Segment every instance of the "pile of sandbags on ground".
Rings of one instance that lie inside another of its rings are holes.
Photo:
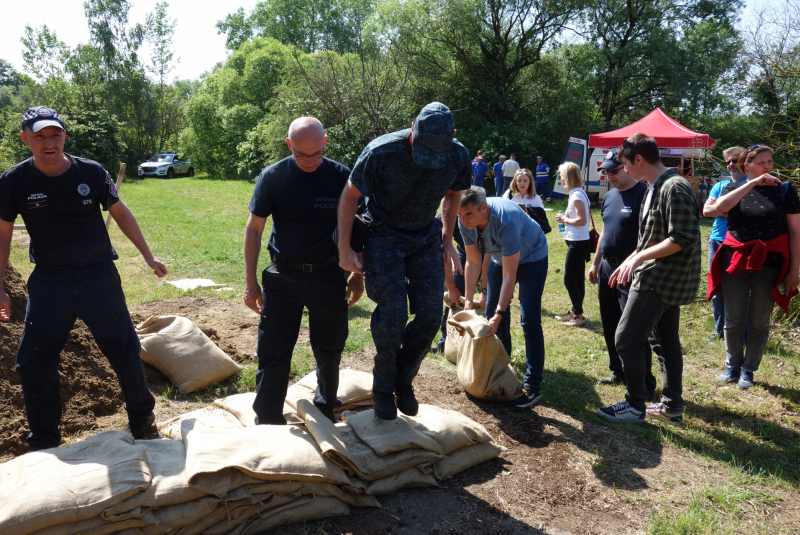
[[[422,404],[418,416],[379,421],[372,410],[343,412],[343,423],[331,423],[308,398],[295,400],[296,416],[305,426],[245,426],[240,417],[224,410],[227,398],[179,420],[179,430],[160,440],[136,441],[123,432],[105,432],[70,446],[30,453],[0,465],[0,533],[24,535],[35,532],[51,535],[86,533],[98,534],[117,533],[149,535],[176,534],[254,534],[288,523],[348,514],[351,506],[381,506],[375,497],[406,487],[435,486],[442,480],[501,453],[484,428],[460,413]]]
[[[141,344],[140,356],[144,362],[156,368],[178,387],[180,392],[192,392],[227,379],[242,368],[236,363],[187,318],[179,316],[149,317],[135,328]]]
[[[446,343],[455,345],[457,372],[459,381],[468,393],[480,399],[492,401],[512,401],[523,393],[523,385],[512,368],[510,359],[497,335],[486,336],[491,328],[486,318],[471,310],[456,313],[448,318],[448,335]]]

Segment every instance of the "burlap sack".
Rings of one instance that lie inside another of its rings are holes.
[[[137,509],[160,508],[193,501],[203,497],[204,493],[190,487],[185,469],[186,454],[184,445],[181,440],[158,439],[138,442],[144,448],[151,475],[150,487],[103,511],[101,516],[104,520],[113,521],[121,520],[124,515],[128,515]]]
[[[371,401],[372,397],[371,393],[373,378],[372,374],[347,368],[339,369],[339,384],[337,392],[337,396],[341,399],[342,403],[336,410],[345,410],[351,405],[365,401]],[[313,371],[302,378],[296,383],[314,392],[317,387],[317,382],[316,371]]]
[[[136,444],[129,434],[121,432],[106,432],[68,446],[29,453],[0,465],[0,533],[7,535],[23,535],[52,526],[77,522],[99,516],[102,511],[149,487],[151,479],[147,456],[141,442]]]
[[[305,428],[298,426],[281,426],[263,425],[232,430],[222,430],[209,428],[200,422],[188,420],[183,422],[182,435],[187,454],[186,469],[190,485],[204,492],[222,497],[228,493],[233,471],[239,472],[250,478],[267,481],[313,481],[347,485],[349,481],[343,470],[323,455],[312,435]]]
[[[346,424],[335,425],[329,420],[312,404],[302,399],[298,404],[298,414],[306,421],[306,427],[316,440],[323,454],[345,470],[348,475],[354,475],[363,481],[374,481],[397,473],[420,464],[429,463],[443,458],[443,456],[424,449],[416,448],[408,448],[381,456],[360,440],[352,429]]]
[[[369,482],[366,490],[371,496],[387,495],[403,488],[436,487],[438,483],[434,476],[433,463],[425,463],[388,476],[378,480]]]
[[[229,396],[214,401],[215,405],[232,414],[243,426],[248,427],[255,426],[255,419],[256,415],[252,407],[256,396],[253,391]],[[287,423],[291,425],[304,425],[302,418],[298,417],[294,408],[285,402],[283,415],[286,419]]]
[[[333,497],[316,497],[312,502],[282,510],[265,518],[257,516],[244,525],[232,535],[257,535],[279,526],[299,522],[304,522],[337,516],[349,515],[350,509],[348,505]]]
[[[383,455],[416,447],[444,455],[468,445],[488,441],[492,438],[481,425],[458,412],[420,403],[418,415],[413,417],[400,414],[397,419],[388,421],[376,418],[373,409],[357,413],[346,411],[343,416],[359,438],[379,455]]]
[[[157,518],[149,511],[139,512],[137,517],[114,522],[106,521],[99,517],[95,517],[72,523],[55,525],[35,532],[35,535],[104,535],[114,533],[123,533],[127,532],[132,534],[141,535],[147,530],[157,527]],[[161,535],[166,532],[162,531],[158,532],[153,531],[151,535]]]
[[[242,423],[238,420],[234,414],[223,408],[209,406],[187,413],[172,418],[163,422],[156,423],[161,435],[169,439],[181,441],[181,428],[183,420],[192,419],[202,421],[207,427],[226,429],[235,429],[243,427]]]
[[[180,316],[151,317],[135,328],[142,347],[140,354],[143,361],[153,366],[175,383],[181,392],[191,392],[224,380],[242,368],[237,364],[212,342],[201,330],[188,319]]]
[[[447,336],[445,342],[445,349],[444,354],[448,361],[457,365],[458,357],[458,348],[463,334],[448,322],[446,329]],[[465,298],[461,296],[458,303],[453,303],[450,299],[446,291],[443,298],[445,306],[449,307],[450,311],[450,317],[464,310]],[[481,316],[485,316],[485,310],[479,306],[477,302],[473,301],[475,313]]]
[[[511,367],[509,357],[499,339],[494,335],[487,337],[490,327],[487,320],[471,311],[462,311],[449,318],[447,323],[461,334],[458,347],[457,375],[460,383],[468,393],[480,399],[495,401],[511,401],[522,395],[522,384]]]
[[[246,486],[246,490],[254,499],[263,501],[263,497],[270,494],[285,495],[295,494],[302,489],[306,489],[316,496],[334,497],[349,505],[363,507],[380,507],[381,505],[374,496],[367,495],[362,492],[354,492],[347,489],[353,488],[348,485],[343,487],[324,483],[287,481],[285,482],[272,482]]]
[[[294,410],[296,411],[298,401],[303,400],[313,403],[315,392],[298,383],[296,383],[288,387],[285,399],[285,403]]]
[[[459,473],[481,463],[497,457],[502,452],[502,448],[490,441],[463,447],[448,454],[446,458],[439,461],[434,464],[434,476],[440,481]]]

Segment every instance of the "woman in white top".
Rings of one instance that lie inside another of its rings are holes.
[[[523,204],[527,207],[536,207],[545,208],[541,198],[535,192],[533,185],[532,174],[529,169],[521,169],[516,172],[508,190],[504,193],[503,198],[511,200],[518,204]]]
[[[565,260],[564,275],[564,283],[572,303],[572,309],[566,314],[554,318],[571,327],[582,327],[585,323],[582,306],[585,294],[585,264],[590,260],[589,209],[589,200],[582,188],[582,181],[579,168],[575,163],[567,162],[558,167],[562,181],[569,190],[569,196],[568,205],[565,213],[556,215],[556,220],[560,223],[564,223],[566,230],[564,236],[568,249]]]

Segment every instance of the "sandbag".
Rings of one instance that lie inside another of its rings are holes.
[[[191,419],[202,421],[206,426],[214,428],[230,429],[234,429],[243,427],[242,423],[238,420],[234,414],[223,408],[209,406],[187,413],[179,415],[163,422],[156,423],[160,434],[169,439],[181,441],[181,425],[184,420]]]
[[[209,428],[200,422],[188,420],[183,422],[182,435],[187,454],[186,469],[191,487],[223,498],[230,488],[231,470],[239,472],[250,478],[268,481],[292,480],[297,481],[314,481],[338,484],[350,483],[342,469],[322,454],[314,438],[305,428],[298,426],[281,426],[263,425],[231,430],[224,430]]]
[[[35,535],[105,535],[115,533],[121,533],[127,531],[130,533],[143,534],[143,530],[151,529],[157,526],[157,518],[149,511],[139,512],[137,517],[113,522],[107,521],[99,517],[94,517],[76,522],[55,525],[35,532]]]
[[[502,447],[495,445],[493,442],[489,441],[463,447],[448,454],[447,457],[439,461],[434,464],[434,475],[437,480],[441,481],[463,471],[483,462],[490,460],[499,456],[502,451]]]
[[[437,487],[438,483],[434,475],[433,463],[425,463],[368,483],[366,491],[372,496],[385,495],[390,494],[403,488]]]
[[[494,335],[486,337],[491,328],[487,320],[472,311],[462,311],[449,318],[447,323],[460,333],[458,345],[457,375],[460,383],[468,393],[480,399],[505,402],[512,401],[523,394],[523,386],[511,366],[511,362],[500,340]]]
[[[359,438],[379,455],[383,455],[416,447],[444,455],[468,445],[488,441],[492,438],[482,426],[459,412],[420,403],[418,414],[414,417],[401,414],[394,420],[381,420],[374,415],[374,409],[357,413],[346,411],[343,416]]]
[[[299,522],[305,522],[337,516],[349,515],[350,509],[348,505],[333,497],[317,497],[313,500],[300,506],[288,508],[264,518],[257,516],[244,525],[242,529],[237,531],[235,535],[256,535],[279,526]]]
[[[229,412],[240,422],[242,426],[248,427],[255,426],[255,419],[256,415],[253,409],[253,405],[256,396],[256,392],[246,392],[225,397],[214,401],[215,405]],[[283,414],[288,424],[293,425],[304,425],[302,418],[298,417],[294,408],[285,402]]]
[[[371,393],[373,380],[372,374],[347,368],[339,369],[339,383],[337,391],[337,395],[343,403],[334,410],[346,410],[349,405],[365,401],[371,401],[372,397]],[[315,370],[302,378],[296,383],[314,392],[317,387],[317,376]]]
[[[462,338],[463,334],[454,327],[448,323],[446,326],[446,334],[444,354],[447,360],[454,364],[457,364],[458,358],[458,348]],[[443,298],[445,306],[449,307],[450,311],[450,317],[464,310],[465,299],[460,295],[458,303],[453,303],[449,298],[448,292],[445,292]],[[477,302],[473,301],[474,309],[475,313],[481,316],[485,316],[485,312],[484,308],[480,307]]]
[[[52,526],[77,522],[99,516],[102,511],[150,487],[151,476],[145,449],[127,433],[111,431],[99,434],[72,445],[29,453],[0,465],[0,533],[7,535],[23,535]]]
[[[222,381],[238,371],[242,368],[220,349],[195,325],[189,319],[179,316],[149,317],[137,327],[136,331],[142,346],[140,354],[143,361],[153,366],[170,379],[181,392],[191,392]]]
[[[313,495],[318,496],[334,497],[352,506],[369,507],[379,507],[381,506],[375,497],[362,492],[348,491],[353,488],[348,485],[343,487],[325,483],[284,481],[286,482],[272,482],[250,485],[246,487],[247,492],[257,499],[270,493],[282,495],[289,494],[294,494],[303,489],[310,491]]]
[[[312,404],[305,400],[298,402],[298,414],[306,421],[306,427],[318,443],[322,453],[344,469],[348,475],[354,475],[364,481],[374,481],[397,473],[420,464],[429,463],[443,458],[443,455],[419,448],[408,448],[380,456],[371,448],[361,441],[348,424],[334,424],[328,419]]]

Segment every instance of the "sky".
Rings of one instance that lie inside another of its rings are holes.
[[[190,0],[167,0],[169,17],[178,21],[173,40],[174,52],[179,61],[171,76],[180,79],[196,79],[226,58],[225,36],[217,34],[216,23],[242,6],[249,12],[258,0],[230,0],[226,1]],[[78,44],[88,42],[88,30],[84,16],[83,0],[37,0],[35,10],[21,0],[0,0],[0,12],[6,22],[0,36],[0,58],[12,63],[17,71],[25,72],[21,54],[23,46],[20,41],[26,24],[35,28],[45,24],[72,49]],[[146,14],[153,11],[158,0],[131,0],[132,8],[129,15],[129,23],[145,22]],[[760,5],[769,5],[783,0],[748,0],[742,20],[746,23],[748,10]],[[143,59],[149,57],[148,50],[142,50]]]
[[[166,0],[169,6],[167,11],[170,17],[178,20],[173,39],[173,50],[180,61],[171,75],[180,79],[194,79],[211,70],[215,64],[226,59],[225,36],[217,34],[216,23],[243,6],[247,12],[256,4],[256,0],[199,1],[195,0]],[[83,0],[38,0],[33,10],[26,2],[17,0],[0,0],[0,12],[5,21],[4,29],[0,34],[0,58],[12,63],[17,71],[25,72],[21,53],[23,46],[20,40],[26,25],[36,28],[44,24],[71,48],[89,41],[89,33],[84,15]],[[132,7],[129,16],[129,23],[144,23],[147,13],[154,11],[157,0],[131,0]],[[149,51],[144,51],[144,58],[149,58]]]

